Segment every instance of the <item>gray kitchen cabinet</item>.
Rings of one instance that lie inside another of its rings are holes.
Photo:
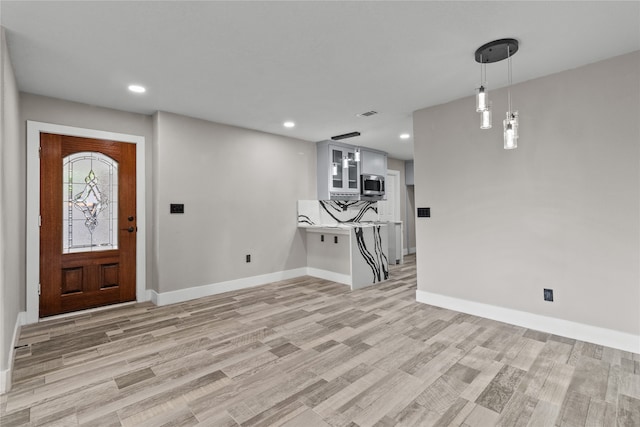
[[[387,170],[387,155],[385,152],[364,148],[360,148],[361,170],[361,174],[367,174],[385,176],[386,178]]]
[[[415,181],[414,176],[414,161],[412,160],[410,161],[406,161],[405,164],[405,185],[414,185]]]

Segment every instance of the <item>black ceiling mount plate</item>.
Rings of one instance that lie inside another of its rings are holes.
[[[519,44],[517,40],[512,38],[506,38],[489,42],[478,48],[475,53],[475,61],[481,63],[494,63],[505,59],[509,56],[513,56],[518,50]]]

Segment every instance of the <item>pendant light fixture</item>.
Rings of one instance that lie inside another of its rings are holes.
[[[480,115],[481,119],[481,123],[480,128],[483,129],[490,129],[492,126],[492,118],[491,107],[491,103],[489,102],[486,109],[482,111]]]
[[[343,158],[342,167],[346,169],[347,168],[349,167],[349,160],[348,156],[344,156]]]
[[[481,114],[481,129],[487,129],[491,128],[491,104],[488,99],[487,89],[483,86],[486,84],[486,64],[508,59],[508,76],[509,84],[507,89],[508,93],[508,110],[506,114],[506,118],[503,122],[504,138],[504,149],[510,149],[517,148],[518,132],[518,112],[512,110],[510,87],[512,83],[511,58],[518,50],[519,44],[516,39],[508,38],[493,41],[485,44],[478,48],[475,53],[475,60],[481,64],[481,84],[476,93],[476,111]]]
[[[481,53],[480,62],[481,67],[480,80],[480,85],[478,89],[476,89],[476,111],[481,113],[489,109],[488,92],[485,86],[486,84],[486,64],[482,62],[482,55]]]
[[[354,157],[354,161],[356,162],[360,162],[360,150],[359,148],[355,148]]]
[[[512,109],[510,87],[511,89],[512,81],[511,52],[508,45],[507,49],[508,69],[508,110],[506,114],[506,118],[503,122],[504,134],[504,149],[513,149],[517,148],[518,134],[518,111],[513,112]]]
[[[513,149],[517,148],[518,134],[518,111],[512,113],[508,112],[506,114],[506,118],[503,122],[504,132],[504,149]]]

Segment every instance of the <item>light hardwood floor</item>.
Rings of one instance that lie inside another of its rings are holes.
[[[345,286],[310,277],[300,278],[163,307],[144,303],[24,326],[16,353],[12,391],[0,397],[1,425],[187,426],[199,424],[213,426],[447,426],[553,426],[640,426],[640,355],[500,323],[415,302],[416,281],[414,257],[407,257],[405,265],[392,267],[390,282],[352,292]]]

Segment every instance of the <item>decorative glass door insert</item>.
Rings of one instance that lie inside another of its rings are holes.
[[[118,161],[98,152],[80,152],[63,157],[63,224],[62,253],[90,252],[118,249]]]

